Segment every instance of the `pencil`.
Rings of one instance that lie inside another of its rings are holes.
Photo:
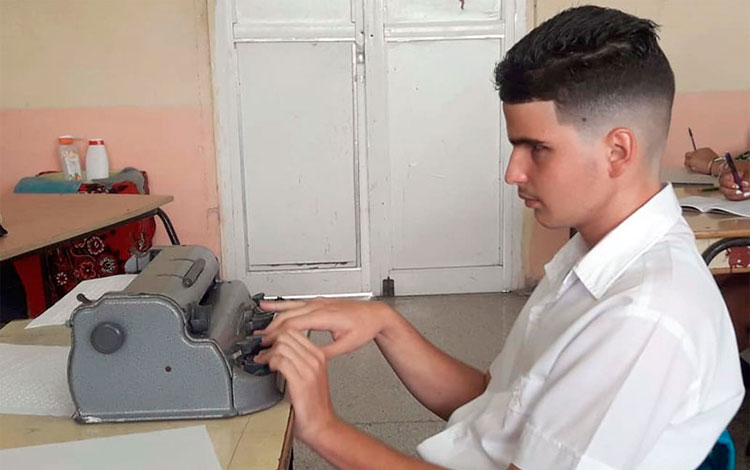
[[[730,169],[733,176],[734,181],[740,191],[742,188],[742,180],[737,172],[736,167],[730,153],[726,152],[724,156]]]
[[[693,135],[692,131],[690,127],[688,127],[689,136],[693,147],[694,151],[697,150]]]

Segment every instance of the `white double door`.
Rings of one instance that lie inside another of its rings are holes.
[[[225,277],[242,279],[252,291],[275,295],[335,294],[365,292],[381,293],[384,278],[392,278],[396,295],[498,291],[518,285],[519,272],[516,234],[521,228],[510,190],[501,181],[508,152],[498,97],[493,85],[493,67],[513,40],[519,19],[511,3],[490,0],[460,1],[416,0],[275,0],[219,0],[214,65],[219,123],[218,148],[222,207],[223,260]]]

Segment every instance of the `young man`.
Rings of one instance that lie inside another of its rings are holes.
[[[673,73],[657,42],[654,23],[610,9],[583,7],[566,10],[538,27],[512,48],[495,70],[513,152],[504,177],[546,227],[574,227],[579,231],[545,268],[546,274],[517,319],[502,351],[486,373],[450,358],[425,340],[401,315],[382,303],[319,299],[309,301],[265,302],[262,307],[281,312],[264,333],[264,343],[272,346],[257,359],[286,376],[288,391],[295,410],[295,435],[338,468],[367,469],[404,468],[509,469],[536,470],[563,469],[693,469],[701,463],[737,409],[744,394],[733,331],[718,289],[696,250],[693,235],[683,218],[671,186],[661,187],[658,178],[659,159],[665,145],[674,91]],[[373,339],[407,388],[425,406],[448,421],[444,431],[424,441],[417,449],[423,460],[402,455],[338,419],[331,405],[325,366],[327,358],[350,352]],[[334,343],[320,348],[308,341],[300,330],[330,330]]]

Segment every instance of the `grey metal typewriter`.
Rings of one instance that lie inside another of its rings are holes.
[[[74,420],[85,423],[225,417],[254,412],[273,406],[281,397],[278,376],[265,366],[254,363],[253,358],[261,348],[260,337],[253,335],[253,331],[268,326],[274,313],[261,310],[258,304],[263,294],[251,297],[245,285],[238,281],[221,281],[217,278],[219,266],[216,258],[208,249],[198,246],[171,246],[153,249],[128,260],[128,270],[139,273],[124,291],[107,293],[95,300],[81,299],[84,303],[74,311],[68,323],[71,330],[71,349],[68,362],[68,383],[76,409]]]

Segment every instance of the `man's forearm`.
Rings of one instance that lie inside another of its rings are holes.
[[[382,332],[375,338],[376,343],[400,379],[414,396],[425,406],[446,420],[454,410],[481,394],[486,388],[489,377],[484,373],[459,361],[440,350],[430,343],[407,321],[391,308]]]
[[[400,453],[349,424],[337,419],[332,425],[321,432],[311,441],[306,443],[336,468],[354,468],[364,470],[396,469],[415,470],[433,470],[442,468]]]

